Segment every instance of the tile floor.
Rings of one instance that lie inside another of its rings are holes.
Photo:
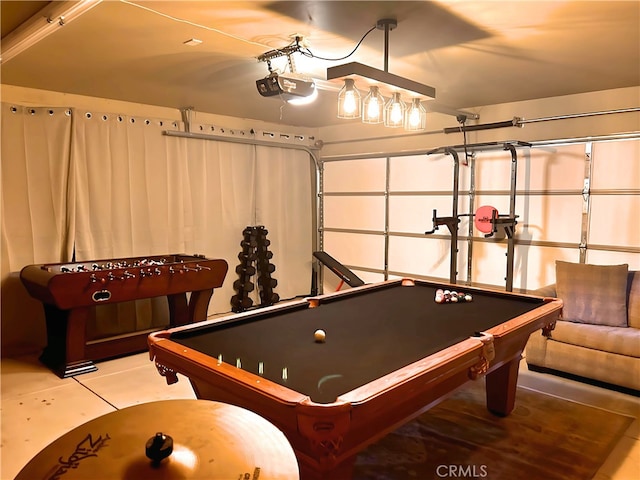
[[[187,379],[181,376],[178,383],[168,386],[156,370],[147,353],[98,363],[98,371],[62,380],[40,364],[34,356],[14,359],[2,359],[0,368],[1,404],[0,480],[11,480],[32,457],[54,440],[69,430],[94,418],[118,409],[141,403],[168,399],[195,398]],[[636,419],[594,478],[598,480],[640,480],[640,398],[626,395],[552,376],[527,371],[523,360],[519,385],[579,402],[632,416]]]

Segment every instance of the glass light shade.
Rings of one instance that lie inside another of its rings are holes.
[[[384,114],[384,124],[385,126],[394,128],[403,126],[406,107],[400,96],[400,92],[395,92],[385,107]]]
[[[365,97],[363,102],[362,123],[377,124],[383,122],[384,108],[384,99],[379,92],[379,88],[376,86],[371,86],[369,92]]]
[[[426,111],[424,107],[421,103],[419,98],[413,98],[412,102],[407,111],[405,121],[405,130],[410,131],[418,131],[426,129]]]
[[[360,93],[356,87],[353,79],[345,78],[345,84],[338,94],[338,118],[342,118],[346,119],[357,118],[361,117],[361,97]]]

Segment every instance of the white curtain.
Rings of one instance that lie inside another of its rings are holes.
[[[313,168],[309,154],[301,150],[257,146],[257,150],[256,221],[267,228],[273,254],[272,263],[277,267],[272,276],[279,282],[275,290],[282,299],[310,293],[313,245],[313,225],[312,221],[313,201],[312,183],[313,179]]]
[[[72,252],[71,220],[73,216],[72,186],[69,182],[71,111],[63,108],[27,107],[2,103],[1,119],[2,231],[1,265],[2,291],[2,340],[3,354],[26,351],[45,345],[44,315],[41,304],[27,294],[19,279],[19,271],[26,265],[37,263],[52,263],[70,261]]]
[[[26,109],[18,106],[14,114],[2,116],[3,190],[3,295],[5,291],[4,278],[13,274],[19,288],[18,272],[27,264],[71,261],[73,252],[77,261],[182,253],[225,259],[230,265],[224,287],[215,291],[208,313],[229,312],[244,227],[250,225],[263,225],[268,229],[278,285],[275,290],[283,299],[309,293],[311,280],[312,226],[312,165],[308,153],[279,147],[263,147],[226,141],[190,139],[163,135],[164,130],[182,131],[182,123],[108,113],[58,109]],[[89,323],[89,339],[166,325],[168,318],[166,302],[161,298],[101,306],[95,309],[95,321]],[[3,300],[4,326],[14,322],[23,310],[16,305],[6,307]],[[40,316],[41,308],[37,301],[29,299]],[[36,330],[43,338],[44,322]]]
[[[265,225],[273,257],[271,261],[277,269],[271,275],[279,282],[274,291],[283,299],[310,294],[311,279],[313,198],[312,190],[313,168],[309,154],[301,150],[278,147],[269,147],[199,139],[188,139],[188,160],[193,217],[193,252],[216,258],[224,258],[229,264],[229,270],[224,287],[214,292],[212,307],[215,312],[229,311],[231,298],[235,293],[232,282],[239,277],[234,268],[241,263],[238,257],[245,227],[253,225]],[[260,303],[257,287],[251,295],[255,305]]]
[[[168,129],[177,130],[180,125],[170,122],[102,113],[83,113],[75,120],[72,156],[77,187],[76,201],[77,207],[75,241],[76,259],[82,260],[177,253],[185,248],[183,192],[187,180],[184,164],[185,151],[183,142],[170,142],[161,132]]]
[[[182,142],[167,142],[168,138],[162,135],[162,130],[178,130],[180,123],[98,112],[77,112],[73,128],[72,157],[74,180],[76,185],[75,252],[77,261],[181,253],[185,247],[183,193],[187,179],[181,159],[186,155]],[[101,306],[95,309],[95,320],[88,323],[88,339],[100,338],[116,334],[168,325],[168,307],[163,297]]]
[[[245,227],[255,222],[255,192],[256,168],[255,147],[250,145],[195,139],[172,138],[173,142],[187,142],[187,161],[183,163],[187,169],[189,181],[184,196],[191,212],[190,221],[184,225],[190,239],[186,246],[188,252],[202,254],[210,258],[220,258],[226,260],[229,265],[229,270],[223,287],[215,291],[208,312],[229,312],[231,308],[230,299],[234,295],[233,282],[237,277],[235,267],[239,263],[238,254],[241,249],[242,233]]]

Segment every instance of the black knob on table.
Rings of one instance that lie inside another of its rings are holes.
[[[158,463],[171,454],[173,450],[173,441],[172,437],[165,435],[161,432],[157,432],[155,436],[150,438],[146,443],[145,452],[147,457],[154,462]]]

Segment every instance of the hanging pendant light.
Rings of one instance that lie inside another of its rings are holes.
[[[420,131],[426,129],[426,109],[423,107],[419,98],[413,98],[410,106],[407,111],[406,115],[405,124],[405,130],[410,131]]]
[[[383,123],[384,99],[379,92],[379,86],[371,86],[369,92],[365,97],[363,103],[362,123],[374,124]]]
[[[396,28],[398,23],[396,18],[384,18],[377,21],[376,28],[384,31],[384,70],[380,70],[358,62],[353,62],[327,68],[326,80],[345,79],[345,87],[339,92],[339,118],[355,118],[355,116],[344,116],[340,113],[342,108],[340,103],[348,80],[353,85],[353,78],[363,78],[369,82],[373,81],[377,84],[376,91],[379,96],[379,87],[386,93],[387,87],[396,92],[390,102],[384,107],[382,116],[385,126],[394,127],[401,127],[405,124],[404,114],[407,107],[400,99],[400,92],[404,92],[408,95],[415,95],[425,98],[435,98],[435,88],[394,74],[389,72],[389,32]],[[363,123],[379,123],[380,114],[376,119],[375,100],[376,96],[372,87],[363,104],[362,119]]]
[[[355,118],[359,118],[361,115],[361,97],[360,93],[356,87],[353,79],[347,78],[343,87],[338,94],[338,118],[350,119]]]
[[[385,107],[384,114],[384,125],[391,128],[402,127],[404,123],[404,119],[406,108],[406,106],[401,99],[399,92],[395,92]]]

